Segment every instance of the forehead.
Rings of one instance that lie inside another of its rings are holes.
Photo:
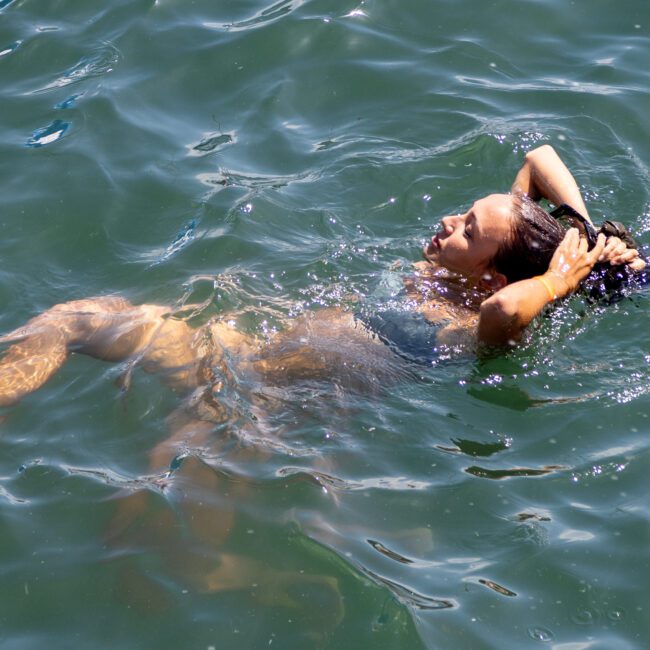
[[[505,194],[493,194],[478,200],[473,205],[471,211],[473,213],[477,229],[481,235],[491,238],[502,239],[510,229],[511,225],[513,204],[513,196]]]

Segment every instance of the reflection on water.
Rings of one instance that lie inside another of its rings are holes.
[[[53,143],[62,138],[71,125],[69,122],[65,122],[57,119],[47,126],[36,130],[28,140],[27,139],[26,145],[30,147],[42,147]]]
[[[229,23],[209,22],[205,22],[203,26],[213,29],[228,31],[244,31],[263,26],[269,22],[273,22],[282,18],[302,5],[305,0],[282,0],[279,2],[265,7],[248,18]]]
[[[217,151],[227,145],[236,141],[234,135],[226,133],[221,134],[209,134],[202,138],[198,144],[191,146],[191,154],[196,155],[203,155]]]
[[[33,92],[39,93],[61,88],[95,77],[104,75],[112,72],[118,63],[120,58],[119,51],[111,43],[106,43],[97,48],[61,74],[54,80]]]

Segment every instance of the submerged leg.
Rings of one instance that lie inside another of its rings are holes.
[[[146,343],[157,326],[164,308],[151,306],[133,307],[128,301],[117,297],[102,297],[69,302],[55,306],[31,320],[24,326],[0,338],[0,343],[13,343],[0,361],[0,406],[4,407],[13,405],[26,395],[40,388],[65,362],[70,352],[77,351],[97,358],[113,361],[120,361],[139,351]]]
[[[48,329],[32,336],[24,341],[11,346],[0,363],[0,406],[4,407],[13,405],[26,395],[42,386],[64,363],[68,355],[67,343],[63,334],[55,329]]]

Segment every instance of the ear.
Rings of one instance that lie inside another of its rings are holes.
[[[490,290],[495,293],[507,285],[508,283],[506,276],[493,270],[488,269],[488,270],[484,272],[479,281],[479,286]]]

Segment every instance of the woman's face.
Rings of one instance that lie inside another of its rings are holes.
[[[513,200],[512,196],[507,194],[494,194],[478,200],[473,204],[467,213],[444,217],[441,222],[442,228],[424,249],[424,257],[431,262],[477,280],[489,271],[490,264],[502,242],[508,237],[511,227]]]

